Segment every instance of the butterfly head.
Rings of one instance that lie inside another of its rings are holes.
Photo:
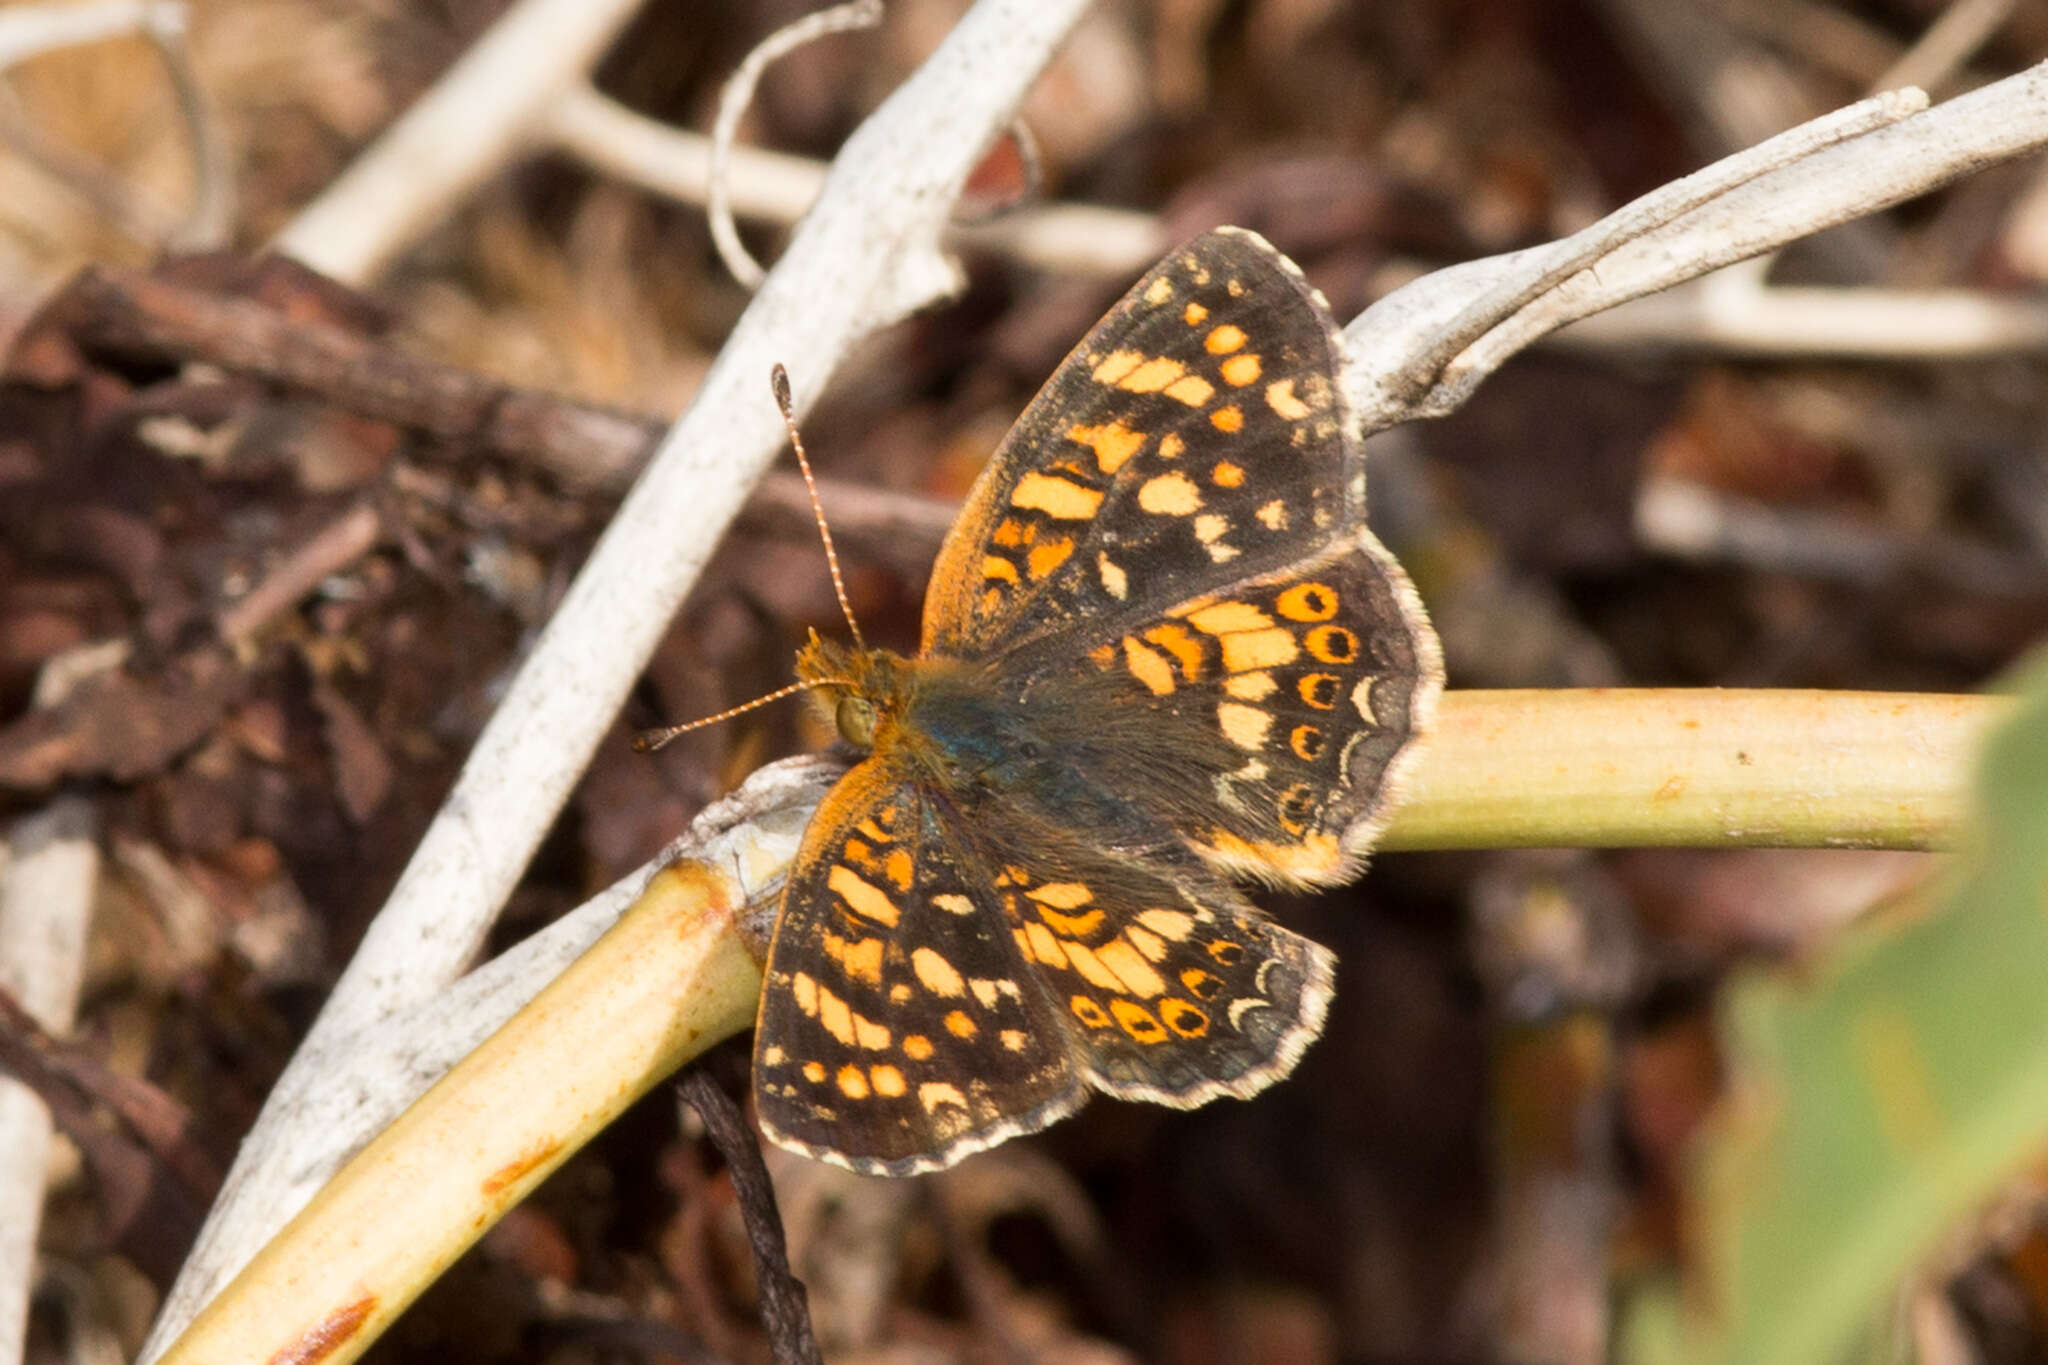
[[[869,648],[859,643],[829,640],[814,633],[797,654],[796,669],[801,685],[816,689],[830,709],[841,738],[861,749],[872,750],[892,733],[906,708],[909,662],[890,651]]]

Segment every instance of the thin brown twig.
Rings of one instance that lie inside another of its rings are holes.
[[[382,521],[375,506],[366,501],[357,501],[296,547],[249,591],[219,613],[215,621],[221,637],[232,649],[244,645],[265,625],[319,585],[321,581],[368,553],[381,537]]]
[[[752,1249],[764,1324],[777,1365],[822,1365],[822,1358],[811,1324],[805,1287],[791,1271],[783,1229],[773,1187],[755,1135],[740,1109],[702,1063],[686,1068],[678,1082],[679,1095],[703,1118],[706,1131],[726,1162]]]
[[[270,307],[134,271],[95,267],[80,274],[52,310],[73,340],[91,352],[163,362],[203,363],[441,438],[454,448],[486,450],[534,466],[573,491],[623,491],[666,431],[666,419],[592,404],[561,395],[504,385],[324,323],[293,319]],[[817,481],[837,534],[904,573],[921,573],[958,512],[951,503],[824,478]],[[769,474],[751,498],[750,514],[808,533],[815,524],[807,491],[799,474]]]

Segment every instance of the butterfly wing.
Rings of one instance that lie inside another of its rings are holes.
[[[1207,785],[1164,802],[1161,812],[1184,840],[1227,871],[1298,884],[1344,880],[1383,824],[1442,685],[1438,643],[1405,574],[1364,525],[1362,454],[1334,381],[1341,351],[1325,305],[1286,259],[1254,234],[1223,228],[1162,260],[1092,331],[1036,398],[978,482],[936,565],[924,615],[926,651],[980,661],[1051,712],[1148,710],[1151,736],[1181,735],[1177,754]],[[1135,752],[1093,763],[1101,780],[1139,801],[1175,787]],[[1127,695],[1073,699],[1063,680],[1082,656],[1123,677]]]
[[[1153,615],[1116,621],[1121,633],[1094,646],[1088,657],[1121,692],[1095,703],[1102,711],[1147,710],[1155,731],[1185,736],[1169,755],[1205,784],[1197,790],[1133,763],[1096,763],[1097,780],[1132,801],[1146,800],[1196,852],[1232,874],[1296,885],[1346,880],[1385,823],[1431,719],[1443,680],[1438,644],[1400,567],[1361,526],[1350,544],[1336,543],[1315,558],[1178,602]],[[1072,664],[1035,656],[1012,669],[1037,709],[1055,714],[1067,708],[1059,694],[1071,687]],[[1171,789],[1186,792],[1183,800],[1159,799]]]
[[[1099,322],[1035,397],[975,485],[935,564],[924,615],[924,653],[973,660],[1052,643],[1103,615],[1138,613],[1302,559],[1362,518],[1363,465],[1337,390],[1338,338],[1326,308],[1292,264],[1254,233],[1221,228],[1168,255]]]
[[[1189,1108],[1224,1095],[1249,1096],[1289,1072],[1320,1029],[1333,984],[1329,952],[1279,927],[1197,866],[1111,858],[1037,823],[1029,809],[995,798],[965,823],[941,795],[895,779],[873,758],[845,776],[814,817],[771,946],[755,1040],[756,1093],[763,1130],[782,1146],[865,1173],[900,1175],[943,1168],[1009,1137],[1041,1129],[1076,1108],[1090,1089]]]
[[[1017,948],[1067,1028],[1076,1063],[1093,1087],[1113,1095],[1189,1108],[1225,1095],[1247,1097],[1287,1074],[1321,1028],[1333,985],[1333,957],[1326,949],[1273,923],[1230,887],[1195,867],[1176,867],[1168,860],[1116,859],[1035,824],[1023,810],[1013,810],[995,822],[997,829],[1028,831],[1002,852],[991,850],[984,859],[999,868],[994,889]]]
[[[939,1168],[1015,1134],[1037,1130],[1072,1111],[1086,1095],[1063,1027],[991,902],[991,876],[968,866],[939,797],[902,778],[882,759],[869,758],[842,777],[813,816],[791,875],[769,952],[755,1038],[755,1087],[761,1127],[779,1144],[862,1173],[900,1175]]]

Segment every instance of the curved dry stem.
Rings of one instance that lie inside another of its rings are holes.
[[[728,79],[720,96],[712,132],[706,209],[713,243],[731,275],[746,289],[758,288],[766,273],[740,240],[731,207],[730,168],[739,124],[752,99],[760,77],[774,60],[826,35],[864,30],[878,26],[883,16],[881,0],[847,0],[828,9],[812,12],[778,29],[754,47]]]

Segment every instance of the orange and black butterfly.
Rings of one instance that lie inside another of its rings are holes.
[[[1255,1092],[1287,1073],[1320,1030],[1334,976],[1328,951],[1270,921],[1232,884],[1235,878],[1308,886],[1346,880],[1382,824],[1442,685],[1438,645],[1404,573],[1364,526],[1364,459],[1339,389],[1340,340],[1325,305],[1289,261],[1248,231],[1208,233],[1163,259],[1090,333],[1032,402],[980,478],[933,567],[917,657],[815,639],[798,657],[799,677],[832,699],[843,738],[866,752],[817,809],[789,877],[767,964],[753,1056],[760,1122],[777,1143],[864,1173],[929,1171],[1070,1113],[1092,1090],[1184,1107]]]

